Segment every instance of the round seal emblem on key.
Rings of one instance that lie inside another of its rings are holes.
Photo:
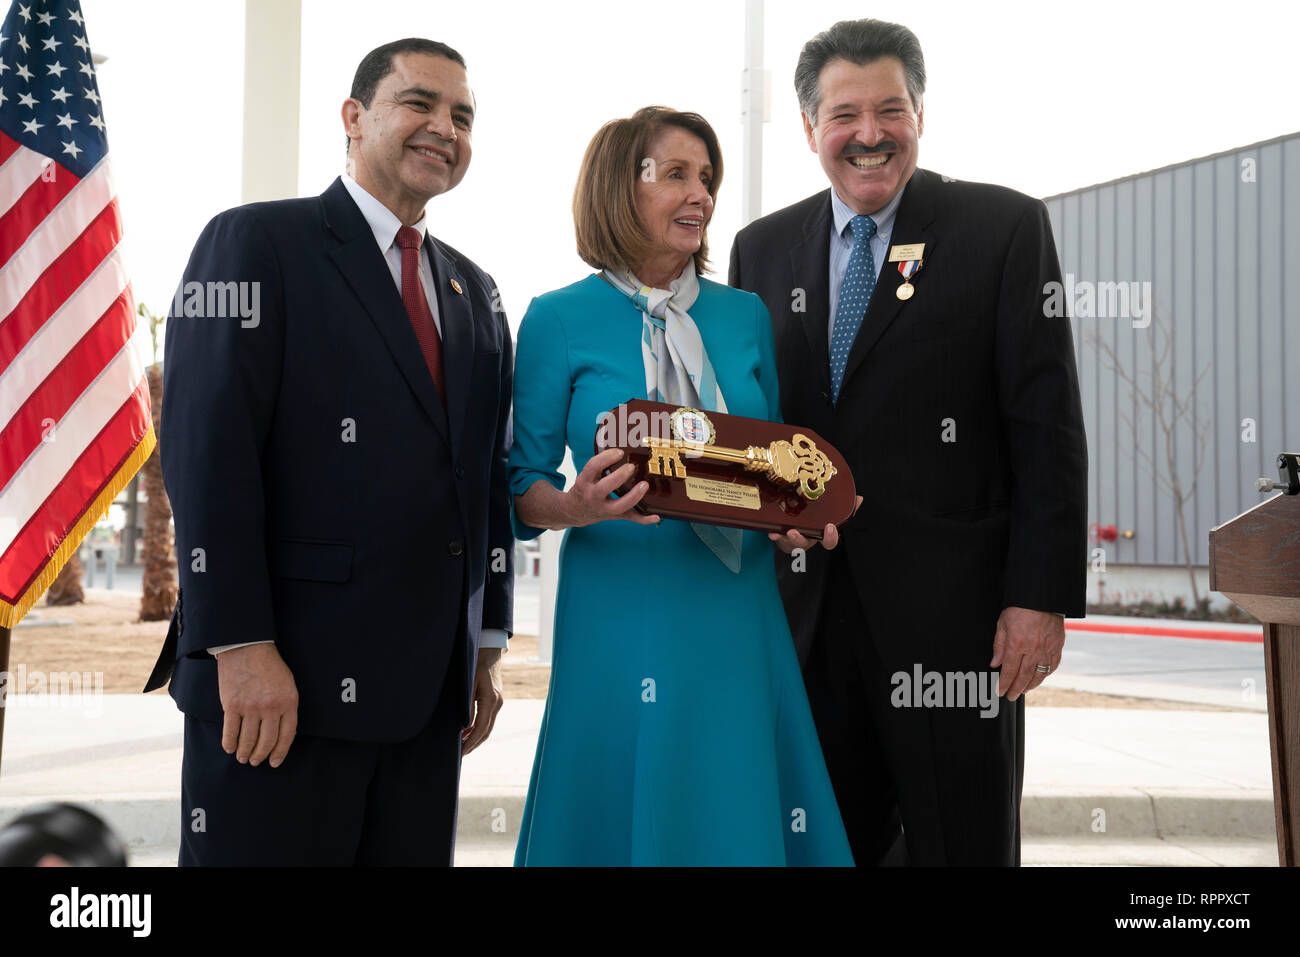
[[[679,407],[670,415],[670,427],[674,436],[680,441],[700,445],[713,445],[716,438],[715,427],[704,412],[688,407]]]

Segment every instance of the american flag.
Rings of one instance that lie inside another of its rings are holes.
[[[11,628],[37,600],[155,446],[145,369],[150,351],[148,328],[137,320],[121,248],[122,224],[110,170],[108,147],[95,71],[80,5],[74,0],[32,0],[11,5],[0,29],[0,624]]]

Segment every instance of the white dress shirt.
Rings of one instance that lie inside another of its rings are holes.
[[[345,172],[341,177],[344,186],[362,213],[374,236],[400,294],[401,284],[402,249],[396,242],[397,233],[403,224],[395,214],[362,187]],[[426,218],[424,214],[413,226],[421,236],[419,277],[440,337],[442,332],[434,275],[427,248],[423,241],[426,235]],[[508,635],[503,629],[481,629],[480,648],[508,648]],[[274,642],[261,641],[237,643],[207,648],[208,652],[214,656],[222,652],[253,644]]]
[[[344,185],[364,216],[384,257],[400,295],[401,283],[402,249],[396,242],[397,233],[403,224],[396,215],[363,188],[346,172],[341,177]],[[435,280],[427,248],[424,244],[426,233],[426,215],[412,226],[420,234],[421,242],[418,269],[422,286],[440,336],[442,331]]]

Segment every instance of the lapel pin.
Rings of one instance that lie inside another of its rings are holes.
[[[457,295],[462,294],[462,288],[456,278],[450,278],[450,285],[453,290]]]

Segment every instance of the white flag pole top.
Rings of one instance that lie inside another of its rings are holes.
[[[742,117],[744,150],[743,173],[742,225],[746,225],[761,215],[763,124],[770,121],[770,74],[763,68],[764,50],[764,0],[746,0],[745,53],[745,68],[742,74]]]

